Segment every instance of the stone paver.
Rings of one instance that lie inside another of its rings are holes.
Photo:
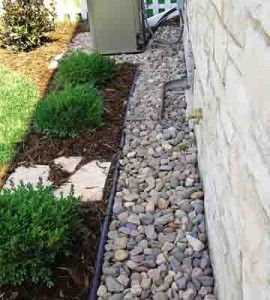
[[[54,162],[55,164],[60,166],[61,169],[69,173],[73,173],[81,162],[83,158],[78,156],[75,156],[71,157],[60,157],[54,160]]]
[[[49,166],[45,165],[33,165],[35,166],[27,167],[21,166],[16,169],[9,177],[6,182],[6,183],[3,188],[9,188],[12,186],[16,187],[17,186],[22,183],[26,185],[27,184],[31,184],[35,187],[40,183],[45,186],[49,186],[53,183],[49,181],[49,174],[50,170]]]
[[[117,61],[131,61],[140,63],[140,72],[135,90],[129,108],[125,130],[126,140],[121,161],[121,168],[107,243],[104,256],[103,273],[97,295],[99,300],[108,299],[154,299],[158,300],[173,299],[193,300],[214,299],[213,291],[214,281],[207,244],[202,185],[200,181],[197,165],[197,152],[192,124],[186,120],[186,107],[184,91],[168,91],[166,94],[163,120],[159,120],[159,115],[163,84],[167,81],[184,77],[186,71],[183,56],[183,49],[180,43],[172,45],[152,43],[145,53],[136,55],[124,55],[116,57]],[[169,36],[178,35],[178,28],[166,27],[156,33],[156,37],[164,40]]]
[[[72,175],[70,177],[67,182],[55,190],[54,194],[58,197],[62,195],[66,196],[73,192],[76,197],[81,197],[81,201],[102,201],[104,189],[108,175],[111,166],[111,162],[93,161],[81,167]],[[15,187],[22,183],[25,184],[30,184],[36,187],[40,182],[44,186],[50,186],[54,184],[49,180],[50,168],[48,165],[35,165],[30,167],[20,166],[10,175],[4,187],[7,188]],[[73,173],[82,161],[82,157],[60,157],[53,162],[60,165],[66,172]]]
[[[64,184],[58,189],[55,191],[55,195],[59,197],[62,193],[64,196],[69,194],[72,190],[75,196],[82,198],[82,201],[101,201],[103,197],[103,193],[106,181],[111,164],[110,162],[105,162],[93,161],[83,166],[69,178],[68,182]]]

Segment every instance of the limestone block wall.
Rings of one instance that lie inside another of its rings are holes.
[[[193,108],[203,108],[203,119],[196,127],[199,163],[205,190],[205,201],[210,248],[215,272],[217,292],[220,300],[270,300],[270,0],[186,0],[186,14],[185,45],[191,44],[187,58],[188,62],[193,52],[195,70],[189,72],[189,80],[193,83],[189,93],[189,111]]]

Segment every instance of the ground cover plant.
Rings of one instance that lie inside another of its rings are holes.
[[[79,211],[79,200],[71,195],[60,199],[56,199],[51,188],[40,185],[36,188],[22,185],[16,188],[4,189],[0,193],[0,284],[5,284],[20,285],[24,283],[41,283],[50,287],[54,284],[52,277],[53,269],[57,260],[61,256],[68,256],[70,253],[74,236],[78,236],[81,229],[82,220]]]
[[[74,137],[95,129],[101,125],[103,120],[103,107],[104,99],[97,89],[93,85],[83,84],[85,85],[70,86],[72,85],[67,86],[64,90],[56,91],[49,94],[46,99],[39,103],[36,113],[35,121],[35,126],[38,131],[53,136],[62,137]]]

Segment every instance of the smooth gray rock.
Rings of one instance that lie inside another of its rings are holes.
[[[155,219],[155,225],[166,225],[168,223],[173,221],[174,220],[174,216],[171,214],[167,214]]]
[[[117,280],[112,277],[106,277],[105,279],[105,283],[107,288],[109,292],[120,292],[124,290],[124,286],[117,281]]]
[[[157,238],[157,233],[155,231],[155,226],[153,225],[148,225],[146,226],[145,227],[145,233],[147,238],[151,240],[153,240]]]

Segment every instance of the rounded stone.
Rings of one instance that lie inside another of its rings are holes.
[[[117,250],[116,252],[115,250],[114,257],[116,261],[121,261],[119,262],[126,260],[129,256],[129,252],[126,250]]]

